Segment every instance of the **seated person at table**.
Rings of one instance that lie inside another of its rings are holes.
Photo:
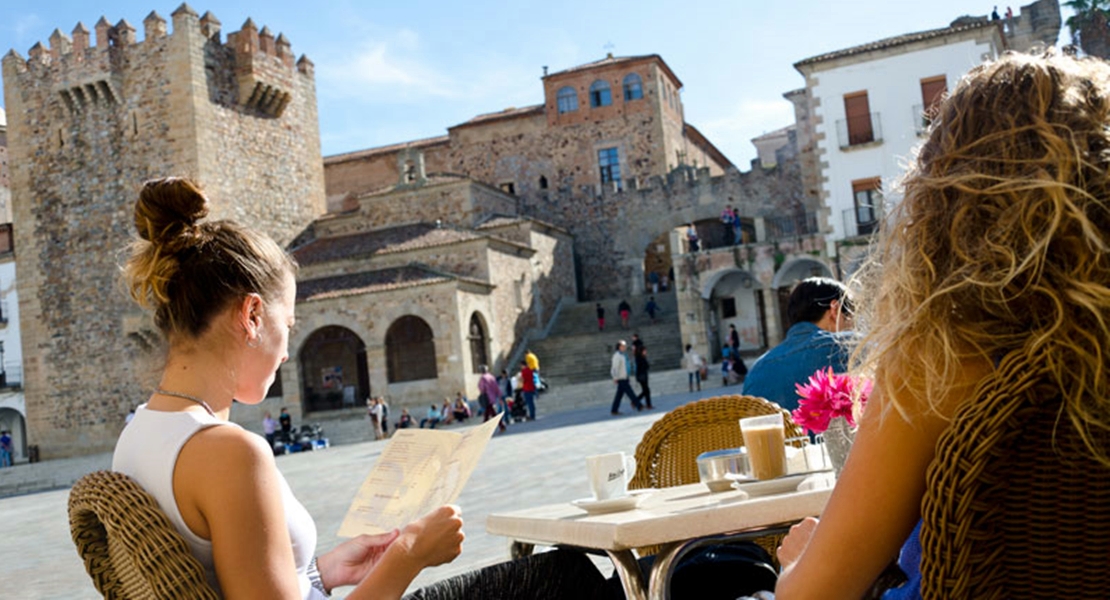
[[[920,597],[922,579],[918,568],[926,534],[920,521],[927,469],[954,415],[975,400],[1026,394],[1020,377],[1001,377],[1000,365],[1010,372],[1035,371],[1050,391],[1042,395],[1046,413],[1057,415],[1052,431],[1082,439],[1080,444],[1056,447],[1060,464],[1087,459],[1103,468],[1089,473],[1088,485],[1108,486],[1110,391],[1105,352],[1110,346],[1110,109],[1110,66],[1097,59],[1077,59],[1052,52],[1040,57],[1011,54],[972,69],[941,104],[927,138],[905,180],[903,200],[885,225],[859,316],[866,334],[860,343],[860,371],[873,377],[874,387],[850,455],[820,521],[808,520],[786,537],[778,554],[785,567],[777,585],[777,600],[820,597],[861,597],[888,563],[897,556],[910,581],[885,593],[884,599]],[[1110,543],[1103,537],[1068,533],[1082,539],[1080,552],[1105,562]],[[1049,566],[1038,571],[1053,585],[1055,556],[1035,556]]]
[[[134,207],[133,222],[138,234],[123,272],[128,288],[140,306],[153,309],[153,320],[168,344],[159,384],[120,434],[111,468],[133,478],[154,497],[201,565],[209,585],[226,598],[322,599],[338,586],[357,586],[347,598],[399,598],[423,568],[450,562],[462,551],[462,523],[457,506],[442,506],[402,530],[376,536],[360,535],[315,558],[317,532],[311,515],[293,495],[263,438],[228,420],[233,401],[253,406],[262,403],[280,365],[286,361],[289,332],[294,324],[295,264],[271,238],[230,221],[207,221],[208,199],[192,182],[175,177],[145,182]]]
[[[759,358],[744,378],[742,394],[760,397],[776,403],[786,410],[795,410],[799,404],[795,384],[804,383],[819,369],[831,367],[834,372],[842,373],[846,371],[850,351],[846,344],[855,338],[848,330],[851,326],[850,316],[852,307],[847,288],[839,282],[827,278],[813,277],[801,281],[790,294],[787,306],[787,315],[791,325],[782,342]]]

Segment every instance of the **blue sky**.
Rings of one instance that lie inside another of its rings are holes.
[[[482,113],[542,102],[541,70],[545,64],[552,72],[602,58],[610,51],[617,55],[660,54],[682,81],[686,117],[744,171],[755,153],[749,139],[792,122],[792,108],[781,94],[804,84],[791,64],[806,57],[894,35],[945,26],[957,16],[988,14],[993,4],[961,1],[823,0],[767,1],[741,0],[641,1],[567,0],[560,2],[470,0],[466,2],[407,0],[403,2],[287,1],[252,2],[233,0],[207,4],[191,3],[198,14],[210,9],[223,24],[223,33],[238,30],[247,17],[289,37],[295,54],[305,54],[315,63],[323,150],[326,155],[444,134],[447,128]],[[112,24],[124,17],[142,33],[142,21],[152,9],[167,18],[178,5],[126,0],[0,0],[0,52],[13,48],[22,54],[57,28],[68,34],[80,20],[89,28],[104,14]]]

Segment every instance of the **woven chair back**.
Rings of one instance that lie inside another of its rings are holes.
[[[187,598],[218,599],[217,595],[207,582],[202,565],[191,553],[184,539],[162,511],[153,497],[126,475],[109,471],[98,471],[82,477],[71,489],[68,509],[71,533],[76,547],[97,590],[107,599]]]
[[[745,446],[738,422],[742,418],[783,412],[786,438],[804,435],[802,431],[793,421],[789,413],[763,398],[749,396],[731,395],[714,397],[690,403],[672,411],[656,422],[644,435],[636,449],[636,472],[630,483],[631,488],[661,488],[696,483],[700,480],[696,460],[697,456],[703,452]]]
[[[927,490],[922,505],[922,597],[928,599],[1106,598],[1110,589],[1110,469],[1095,460],[1062,408],[1059,391],[1019,356],[1002,362],[994,377],[980,386],[971,402],[962,407],[938,442],[936,455],[927,473]],[[1106,444],[1110,436],[1092,431],[1099,443]]]

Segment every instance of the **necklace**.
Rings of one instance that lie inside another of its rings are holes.
[[[163,389],[157,388],[154,393],[165,396],[174,397],[188,400],[198,404],[204,408],[208,413],[211,416],[215,417],[214,411],[211,408],[204,400],[187,394],[169,391]]]

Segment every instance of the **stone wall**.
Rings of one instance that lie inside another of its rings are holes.
[[[168,33],[166,21],[153,12],[144,22],[145,40],[138,42],[135,29],[123,19],[114,26],[103,18],[95,25],[95,46],[87,29],[79,24],[71,38],[55,31],[48,48],[36,43],[26,60],[13,51],[3,58],[5,102],[9,118],[12,195],[22,332],[29,442],[40,445],[43,459],[111,449],[129,409],[146,398],[139,378],[149,379],[152,347],[140,335],[125,335],[124,316],[134,309],[118,287],[118,264],[132,235],[132,204],[141,181],[169,174],[193,176],[211,193],[214,218],[232,217],[267,231],[280,241],[288,241],[324,207],[311,63],[293,64],[287,41],[272,39],[240,53],[218,43],[218,22],[208,14],[203,20],[184,5],[173,14],[173,34]],[[281,102],[244,103],[232,68],[245,77],[257,76],[276,85],[286,85]],[[285,68],[283,83],[265,75]]]

